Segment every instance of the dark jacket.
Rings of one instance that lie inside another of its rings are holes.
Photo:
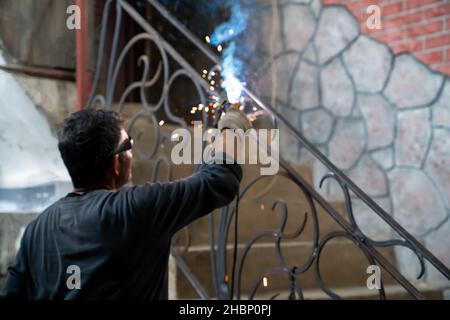
[[[229,204],[237,194],[242,176],[241,168],[237,164],[227,165],[212,164],[203,166],[199,171],[189,178],[169,183],[150,183],[117,191],[96,190],[80,196],[72,193],[61,199],[47,209],[33,222],[26,228],[16,260],[15,264],[9,268],[9,273],[0,297],[5,298],[32,299],[167,299],[167,272],[171,237],[180,229],[217,208]],[[80,271],[81,289],[69,289],[67,283],[72,271],[68,272],[69,266],[78,266]]]

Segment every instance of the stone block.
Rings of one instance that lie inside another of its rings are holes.
[[[359,25],[355,18],[343,7],[333,6],[325,7],[322,12],[315,40],[318,52],[319,62],[324,63],[337,55],[345,49],[351,41],[352,41],[359,35]]]
[[[303,57],[306,60],[312,63],[317,63],[317,52],[315,48],[313,43],[311,43],[306,49],[304,52]]]
[[[357,198],[352,198],[353,210],[355,219],[357,224],[361,230],[364,234],[372,239],[372,240],[381,241],[389,240],[393,238],[393,232],[391,227],[376,213],[371,209],[362,201]],[[391,213],[391,207],[389,197],[381,198],[374,199],[387,213]]]
[[[293,79],[291,95],[291,103],[294,108],[301,110],[314,108],[319,106],[320,97],[319,94],[319,76],[318,71],[316,67],[304,61],[302,61]]]
[[[336,125],[333,135],[329,144],[329,157],[334,164],[339,168],[343,170],[350,169],[358,160],[362,154],[366,145],[365,136],[365,129],[362,120],[352,119],[339,121]]]
[[[432,121],[433,125],[438,126],[444,126],[450,129],[450,80],[447,80],[444,86],[443,91],[440,97],[436,103],[431,106],[432,116],[433,114]]]
[[[350,116],[354,104],[355,96],[352,82],[339,59],[336,59],[322,69],[321,76],[321,82],[322,102],[325,108],[331,112],[336,116]]]
[[[394,112],[388,103],[384,99],[377,95],[358,95],[358,102],[359,108],[367,124],[368,138],[368,150],[385,147],[391,144],[394,138],[395,116]]]
[[[415,236],[423,235],[440,224],[446,218],[446,211],[443,203],[439,196],[437,191],[429,179],[422,171],[410,169],[396,169],[388,174],[390,184],[394,210],[394,217],[404,228]]]
[[[310,8],[306,5],[288,4],[283,7],[283,17],[284,35],[286,43],[286,49],[288,50],[303,51],[306,47],[314,34],[316,22],[313,14]]]
[[[344,52],[343,58],[349,72],[353,78],[357,90],[366,92],[375,93],[381,91],[388,77],[391,67],[392,55],[387,46],[366,36],[360,36],[352,45],[349,49]]]
[[[257,90],[265,97],[272,97],[272,93],[276,93],[277,100],[284,104],[288,103],[289,98],[291,83],[294,76],[294,71],[299,59],[299,55],[291,52],[292,53],[284,53],[277,57],[275,61],[275,65],[269,64],[258,80]]]
[[[412,110],[405,111],[398,113],[397,133],[395,146],[396,150],[396,161],[397,165],[404,165],[413,166],[419,168],[424,160],[431,138],[430,115],[430,110],[427,108],[424,109]]]
[[[371,156],[383,169],[387,170],[391,169],[394,165],[394,152],[392,147],[391,147],[383,149],[379,150],[378,150],[371,153]]]
[[[427,235],[425,239],[425,244],[427,248],[448,268],[450,268],[450,219],[446,219],[448,220],[436,230]],[[426,279],[428,284],[434,287],[446,287],[450,289],[450,281],[433,266],[427,262]]]
[[[310,142],[317,144],[322,144],[327,142],[329,138],[333,128],[334,119],[328,112],[322,109],[303,112],[301,117],[302,125],[302,132]]]
[[[450,135],[450,131],[445,129],[434,129],[430,150],[425,165],[425,169],[436,184],[445,199],[447,206],[450,206]]]
[[[403,54],[395,58],[394,66],[391,75],[384,93],[389,100],[396,106],[401,109],[428,105],[436,98],[443,81],[442,75],[434,73],[424,65],[408,54]]]
[[[387,180],[385,174],[381,168],[377,166],[375,162],[368,155],[364,155],[358,165],[348,173],[349,177],[366,193],[371,196],[384,196],[388,194],[388,189]]]

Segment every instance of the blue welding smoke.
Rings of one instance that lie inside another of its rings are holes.
[[[249,14],[247,10],[243,9],[239,3],[233,0],[230,7],[231,13],[229,20],[219,25],[215,30],[211,38],[211,44],[217,46],[228,42],[228,47],[223,52],[221,67],[222,67],[222,75],[224,80],[222,84],[222,87],[226,92],[228,100],[233,103],[238,102],[242,94],[242,85],[239,79],[243,72],[243,63],[237,56],[237,46],[235,41],[239,35],[243,33],[247,28]]]
[[[247,29],[250,14],[249,11],[241,6],[241,0],[205,0],[201,1],[193,0],[161,0],[163,4],[169,7],[178,17],[188,13],[185,12],[194,12],[199,21],[214,21],[220,17],[225,11],[229,11],[229,18],[215,28],[213,33],[210,38],[210,44],[216,46],[222,45],[225,49],[222,51],[221,74],[223,78],[222,87],[226,93],[227,97],[230,102],[238,102],[242,91],[241,89],[242,85],[239,79],[241,79],[244,71],[244,63],[237,57],[242,55],[242,51],[238,49],[237,41],[239,36]]]
[[[224,52],[222,60],[222,76],[224,80],[222,83],[222,87],[225,91],[229,102],[234,103],[238,102],[242,94],[242,85],[239,80],[239,76],[242,75],[243,69],[243,64],[241,60],[235,57],[236,51],[236,46],[235,42],[231,42],[228,47]]]
[[[229,20],[223,23],[216,28],[211,38],[211,43],[216,46],[222,44],[231,40],[235,38],[239,35],[246,30],[248,21],[249,15],[247,11],[243,9],[239,3],[233,3],[231,6],[231,15]]]

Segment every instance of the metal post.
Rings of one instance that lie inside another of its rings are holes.
[[[76,30],[76,78],[77,100],[77,109],[82,110],[86,105],[92,85],[92,76],[89,69],[88,58],[88,0],[76,0],[75,3],[80,9],[80,14],[81,28]]]
[[[177,283],[178,279],[176,278],[178,277],[177,272],[177,267],[176,262],[173,256],[171,254],[169,258],[169,262],[168,287],[168,296],[169,300],[178,300]]]

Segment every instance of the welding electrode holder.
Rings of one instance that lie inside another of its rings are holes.
[[[252,128],[252,124],[246,114],[242,110],[244,109],[240,103],[231,103],[224,101],[216,110],[216,115],[214,123],[219,129],[226,129],[224,128],[233,129],[241,129],[245,131]],[[226,115],[223,114],[226,113]]]
[[[214,118],[213,126],[214,128],[218,128],[218,124],[224,112],[228,112],[227,111],[231,105],[232,104],[225,99],[222,99],[221,103],[219,105],[216,109],[215,120]]]

